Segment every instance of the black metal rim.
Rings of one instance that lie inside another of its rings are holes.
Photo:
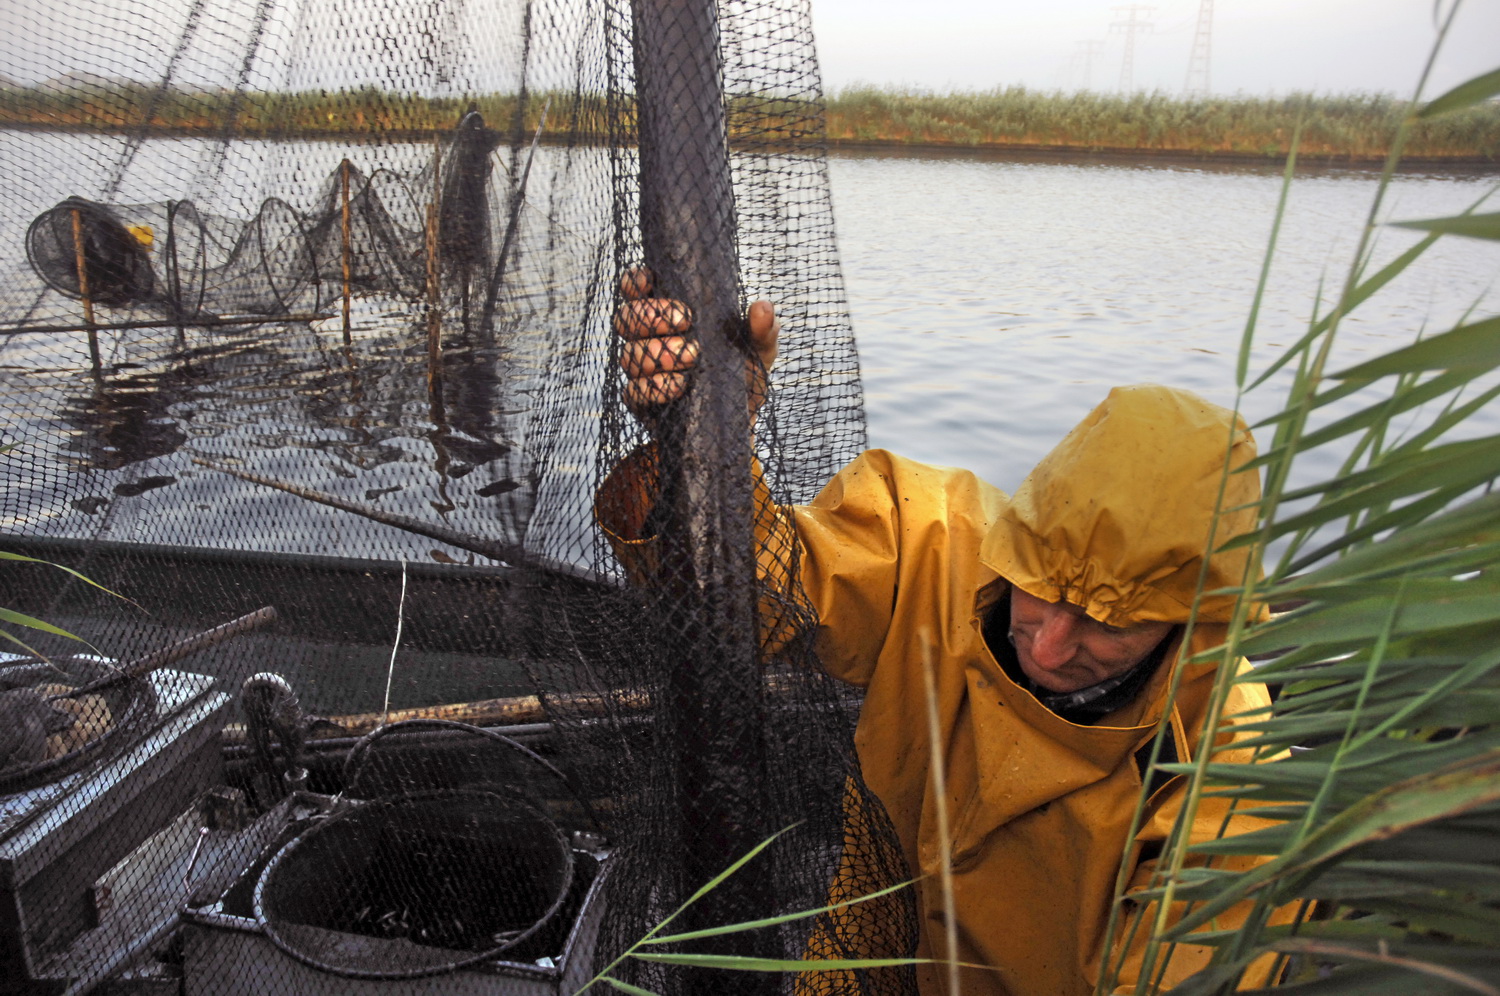
[[[546,770],[566,788],[601,836],[605,835],[604,827],[590,803],[565,772],[525,745],[499,732],[459,721],[433,718],[419,718],[380,726],[363,736],[350,750],[345,759],[342,782],[348,792],[357,785],[364,768],[365,760],[373,746],[381,739],[389,735],[421,729],[454,730],[479,736],[499,743],[521,754]]]
[[[493,789],[444,789],[394,795],[357,805],[313,826],[284,845],[265,866],[254,890],[253,907],[256,920],[267,937],[283,952],[309,967],[341,977],[390,980],[429,977],[446,974],[477,963],[495,960],[506,951],[523,944],[552,921],[568,897],[576,871],[575,856],[560,827],[534,804],[518,796]],[[354,814],[367,814],[378,808],[408,807],[457,795],[489,796],[498,804],[526,809],[550,831],[563,861],[563,875],[557,893],[548,907],[525,931],[501,944],[443,964],[423,966],[415,969],[375,971],[328,964],[306,953],[282,936],[265,910],[265,894],[277,871],[296,850],[318,836],[338,827]]]
[[[128,233],[123,224],[106,205],[76,197],[70,197],[37,216],[28,227],[26,238],[28,259],[33,269],[48,287],[70,298],[82,299],[80,287],[59,280],[38,263],[36,244],[55,217],[77,211],[91,229],[95,238],[107,236],[129,261],[128,268],[134,280],[129,287],[101,287],[89,296],[98,303],[107,306],[126,306],[149,299],[155,288],[155,279],[146,250]]]

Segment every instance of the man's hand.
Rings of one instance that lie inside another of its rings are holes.
[[[687,375],[698,361],[699,345],[685,337],[691,329],[691,316],[687,307],[677,300],[652,296],[654,278],[645,268],[628,271],[621,279],[622,303],[617,310],[613,328],[625,342],[620,361],[628,379],[624,397],[627,406],[636,417],[648,422],[659,407],[682,397],[687,388]],[[749,343],[757,359],[747,361],[747,382],[752,419],[766,395],[765,375],[777,357],[780,326],[770,301],[757,300],[748,309]]]

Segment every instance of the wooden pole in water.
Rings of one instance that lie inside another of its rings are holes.
[[[341,213],[342,314],[342,326],[345,345],[352,343],[351,320],[351,290],[352,268],[351,224],[350,209],[350,172],[352,165],[346,157],[340,164]]]
[[[440,135],[434,139],[433,189],[426,216],[426,244],[428,383],[429,394],[440,399],[441,389],[441,261],[439,257],[439,224],[441,209],[441,160],[442,144]]]
[[[685,887],[694,890],[775,831],[763,824],[764,745],[756,602],[750,435],[737,261],[734,246],[735,223],[715,0],[632,0],[639,125],[641,230],[646,264],[655,275],[656,295],[682,300],[690,307],[700,356],[688,395],[668,412],[658,433],[664,462],[664,500],[671,503],[670,523],[663,535],[662,609],[657,621],[663,642],[681,640],[669,678],[666,729],[675,731]],[[696,928],[771,915],[764,877],[751,873],[732,877],[688,909]],[[773,940],[752,932],[715,940],[735,945],[735,954],[774,954]],[[759,982],[737,977],[736,989],[779,990],[777,977],[767,974]],[[694,972],[686,991],[712,991],[718,986],[712,974],[699,979]]]
[[[71,212],[72,230],[75,252],[75,262],[80,296],[82,303],[94,378],[97,382],[102,376],[102,358],[99,350],[94,309],[88,280],[86,247],[81,210],[75,207]]]
[[[171,307],[178,320],[176,324],[178,345],[180,349],[185,346],[185,325],[182,319],[185,313],[182,300],[180,265],[178,254],[178,241],[176,235],[176,217],[179,202],[169,200],[167,211],[167,228],[164,249],[166,259]]]
[[[440,524],[354,502],[341,497],[194,457],[192,462],[246,481],[262,485],[412,533],[424,536],[494,560],[515,566],[529,567],[594,583],[608,584],[607,580],[586,569],[570,563],[531,553],[522,545],[490,540],[470,535]]]

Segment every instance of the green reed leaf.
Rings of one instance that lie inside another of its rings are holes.
[[[1489,240],[1500,240],[1500,212],[1495,212],[1393,223],[1394,227],[1406,228],[1430,232],[1436,235],[1456,235]]]
[[[1500,901],[1500,868],[1482,862],[1424,861],[1383,862],[1352,860],[1340,863],[1324,872],[1315,884],[1321,898],[1345,901],[1369,897],[1414,894],[1420,895],[1432,892],[1490,902]]]
[[[26,655],[40,659],[45,659],[45,656],[17,637],[3,630],[0,630],[0,636],[23,651]]]
[[[1386,424],[1393,418],[1460,390],[1473,380],[1476,372],[1468,369],[1445,371],[1398,393],[1394,397],[1383,398],[1323,427],[1304,433],[1298,444],[1299,450],[1310,450],[1359,431],[1367,431]],[[1314,400],[1314,407],[1322,407],[1329,391]],[[1494,388],[1486,392],[1486,400],[1492,399],[1500,388]],[[1495,365],[1500,366],[1500,346],[1497,346]],[[1353,386],[1356,391],[1367,383],[1363,381]]]
[[[1269,539],[1310,528],[1407,497],[1444,489],[1460,494],[1484,484],[1500,473],[1500,437],[1489,437],[1478,440],[1464,440],[1406,454],[1398,454],[1374,467],[1290,492],[1283,498],[1291,500],[1327,495],[1333,495],[1305,512],[1284,518],[1266,530],[1264,536]]]
[[[1375,636],[1391,610],[1392,588],[1372,585],[1368,596],[1337,604],[1331,603],[1300,609],[1267,623],[1239,645],[1240,653],[1268,652],[1306,642],[1322,644],[1367,640]],[[1459,582],[1441,581],[1420,581],[1410,583],[1412,598],[1401,606],[1393,627],[1397,635],[1500,622],[1500,579],[1483,576]]]
[[[1358,550],[1365,541],[1394,530],[1412,528],[1427,518],[1435,516],[1458,504],[1471,489],[1466,486],[1451,486],[1437,490],[1426,496],[1414,499],[1379,515],[1370,515],[1359,525],[1309,550],[1303,550],[1286,565],[1286,571],[1294,575],[1307,571],[1336,553],[1347,555]],[[1429,576],[1445,572],[1450,575],[1482,567],[1494,562],[1497,543],[1481,541],[1457,550],[1447,549],[1416,557],[1393,557],[1383,563],[1382,573],[1388,576],[1403,572]],[[1320,590],[1317,586],[1301,588],[1303,595],[1310,595]]]
[[[1427,236],[1389,262],[1374,274],[1352,288],[1332,313],[1315,322],[1303,336],[1288,349],[1251,383],[1249,390],[1259,387],[1332,326],[1335,317],[1349,314],[1412,265],[1440,237],[1435,233]],[[1292,416],[1290,410],[1257,424],[1255,428],[1281,421]]]
[[[0,608],[0,622],[5,622],[53,634],[80,642],[86,642],[80,637],[53,624],[7,608]]]
[[[742,932],[809,918],[842,909],[899,891],[910,887],[914,881],[908,880],[850,900],[818,908],[752,921],[743,922],[677,934],[653,936],[642,941],[643,944],[660,945]]]
[[[68,574],[112,596],[134,605],[138,604],[131,600],[101,585],[79,572],[63,565],[48,561],[4,551],[0,551],[0,560],[34,563],[52,567]]]
[[[1338,561],[1318,568],[1302,579],[1299,586],[1272,589],[1284,593],[1307,589],[1313,586],[1340,582],[1365,575],[1390,573],[1403,569],[1414,561],[1482,543],[1500,542],[1500,492],[1492,492],[1450,509],[1385,539],[1378,545],[1348,552]]]
[[[1500,94],[1500,68],[1461,83],[1428,103],[1418,112],[1417,117],[1423,119],[1429,119],[1474,105]]]
[[[1433,772],[1428,772],[1400,781],[1338,814],[1295,847],[1267,863],[1239,875],[1218,896],[1185,915],[1169,933],[1170,939],[1180,939],[1185,933],[1212,920],[1238,902],[1262,890],[1294,881],[1327,861],[1369,841],[1388,838],[1415,827],[1500,802],[1500,749]]]
[[[1272,950],[1307,955],[1326,961],[1357,962],[1401,968],[1407,972],[1452,985],[1462,990],[1490,996],[1500,996],[1500,990],[1476,975],[1429,959],[1432,955],[1452,957],[1452,953],[1436,950],[1429,952],[1426,958],[1393,952],[1389,945],[1381,945],[1374,950],[1307,937],[1289,937],[1276,940],[1270,946]],[[1408,976],[1387,973],[1354,976],[1355,988],[1336,988],[1316,985],[1301,988],[1302,992],[1330,996],[1341,994],[1408,996],[1413,992],[1413,980]]]
[[[1500,316],[1453,328],[1439,335],[1435,335],[1330,376],[1340,380],[1369,380],[1388,375],[1436,370],[1449,371],[1466,371],[1474,375],[1488,371],[1500,365]]]

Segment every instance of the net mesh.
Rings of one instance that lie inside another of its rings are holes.
[[[8,194],[0,225],[0,521],[10,559],[0,565],[0,606],[58,625],[86,642],[22,625],[1,672],[0,964],[23,993],[168,984],[188,993],[341,992],[573,992],[678,909],[702,885],[765,840],[768,848],[671,922],[675,932],[757,920],[864,896],[909,876],[881,808],[861,782],[851,743],[856,697],[819,668],[783,506],[806,499],[864,444],[863,414],[822,157],[821,95],[806,3],[660,0],[81,0],[66,7],[16,0],[0,53],[0,156]],[[701,358],[688,396],[642,424],[626,410],[614,323],[625,275],[646,266],[658,294],[690,307]],[[652,948],[782,959],[909,956],[916,934],[909,900],[902,893],[745,932]],[[653,992],[910,992],[908,968],[750,974],[627,957],[611,974]],[[761,374],[747,357],[743,316],[756,298],[776,302],[782,350],[754,424],[747,402]],[[604,512],[645,519],[655,537],[632,546],[600,528]]]

